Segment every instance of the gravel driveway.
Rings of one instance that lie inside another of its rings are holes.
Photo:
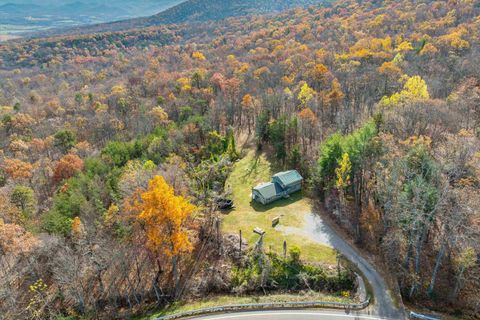
[[[405,319],[404,313],[396,307],[390,295],[386,284],[383,278],[368,261],[363,258],[351,245],[344,240],[319,216],[315,214],[307,214],[305,218],[303,229],[290,227],[278,226],[279,229],[288,234],[296,234],[308,237],[313,241],[332,247],[341,253],[358,267],[372,287],[375,302],[373,306],[374,313],[382,318],[395,319]]]

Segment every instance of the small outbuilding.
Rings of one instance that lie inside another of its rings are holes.
[[[302,186],[303,178],[296,170],[288,170],[290,171],[281,172],[276,174],[272,177],[272,181],[267,183],[262,183],[252,189],[252,199],[256,201],[265,205],[270,203],[281,198],[287,198],[291,194],[297,191],[301,190]]]
[[[272,182],[277,183],[289,194],[301,190],[303,179],[303,177],[295,170],[291,170],[289,171],[282,172],[275,174],[272,178]]]

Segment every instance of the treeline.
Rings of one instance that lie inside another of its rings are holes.
[[[391,118],[393,113],[401,113],[401,110],[388,110],[377,115],[376,122],[371,122],[346,136],[333,135],[322,145],[318,167],[318,181],[314,184],[324,198],[335,219],[350,232],[355,240],[375,253],[384,255],[387,263],[398,278],[398,283],[404,297],[411,301],[419,299],[435,304],[439,301],[453,305],[458,304],[460,292],[464,294],[464,303],[475,309],[479,276],[477,262],[476,244],[478,240],[478,229],[476,225],[478,202],[475,193],[478,187],[478,142],[472,132],[464,130],[456,134],[444,133],[436,138],[442,142],[433,143],[431,137],[436,135],[425,131],[413,136],[398,136],[398,143],[390,130],[398,126],[406,125],[406,119]],[[396,108],[408,108],[418,104],[410,100],[409,106],[401,105]],[[451,119],[444,122],[445,127],[449,126]]]

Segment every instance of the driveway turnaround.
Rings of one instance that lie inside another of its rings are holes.
[[[373,290],[374,309],[374,313],[381,318],[392,319],[405,319],[404,313],[396,307],[390,295],[389,291],[385,282],[381,275],[377,272],[373,265],[366,260],[347,242],[340,237],[330,226],[326,224],[320,216],[314,213],[305,216],[304,228],[283,227],[283,232],[302,235],[307,237],[313,241],[326,245],[331,246],[345,256],[349,260],[355,264],[363,274]],[[369,319],[367,318],[353,318],[356,319]],[[324,318],[315,318],[319,320]],[[346,319],[353,319],[347,317]]]

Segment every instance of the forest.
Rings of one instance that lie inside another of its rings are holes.
[[[313,287],[323,292],[349,291],[352,287],[352,274],[346,269],[331,273],[327,267],[303,262],[300,249],[292,247],[286,259],[253,248],[239,257],[234,236],[218,233],[215,199],[228,193],[225,183],[236,160],[242,156],[240,142],[251,141],[257,152],[265,152],[279,167],[298,170],[305,178],[309,196],[321,202],[330,218],[389,274],[388,284],[400,294],[405,304],[432,309],[467,319],[480,318],[480,74],[480,2],[473,0],[336,0],[328,6],[315,5],[268,15],[233,16],[223,20],[155,26],[144,29],[16,41],[0,45],[0,319],[98,319],[127,318],[193,294],[251,292],[261,286],[265,291],[279,283],[284,288]],[[259,256],[272,266],[268,274],[258,267]],[[298,271],[282,283],[278,274],[289,274]],[[306,279],[297,283],[299,269]]]

